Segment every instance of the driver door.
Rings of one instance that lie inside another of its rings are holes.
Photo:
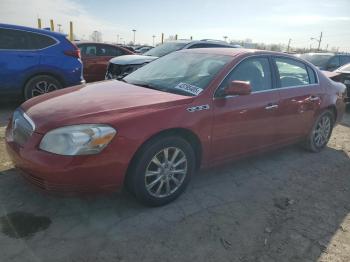
[[[275,139],[278,122],[279,104],[279,97],[278,92],[274,87],[272,79],[272,70],[270,58],[267,56],[254,56],[246,59],[239,63],[223,82],[217,91],[213,103],[214,117],[212,135],[212,151],[211,155],[214,162],[223,162],[233,158],[249,154],[255,151],[262,150],[279,142]],[[230,82],[235,80],[246,81],[250,82],[252,89],[252,93],[248,95],[226,97],[222,95],[222,90],[227,87]]]

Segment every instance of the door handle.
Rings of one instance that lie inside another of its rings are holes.
[[[279,107],[278,104],[274,104],[270,103],[265,107],[265,110],[270,110],[275,109]]]
[[[318,101],[320,98],[321,97],[315,96],[310,96],[306,99],[309,101]]]

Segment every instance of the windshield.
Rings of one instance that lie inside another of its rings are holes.
[[[185,42],[169,42],[160,45],[144,53],[144,55],[150,56],[161,57],[175,51],[177,51],[181,49],[187,44],[189,43]]]
[[[299,56],[301,57],[300,58],[304,59],[308,61],[316,66],[321,67],[326,67],[328,61],[333,55],[328,54],[323,55],[319,54],[303,54]]]
[[[156,60],[125,77],[124,80],[129,83],[168,92],[191,96],[198,95],[207,87],[210,82],[223,67],[231,60],[231,56],[218,55],[212,54],[194,53],[176,52]]]

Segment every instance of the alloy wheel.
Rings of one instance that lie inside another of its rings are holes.
[[[59,88],[53,83],[52,83],[45,81],[38,81],[34,86],[31,91],[32,97],[38,96],[53,91],[57,90]]]
[[[145,186],[148,193],[154,197],[159,198],[163,198],[169,196],[179,189],[183,182],[187,174],[188,161],[186,156],[184,152],[180,149],[176,147],[168,147],[163,149],[153,156],[146,169],[145,176]]]
[[[314,134],[314,142],[317,147],[323,147],[328,141],[330,136],[331,130],[331,120],[329,116],[330,115],[324,115],[318,122],[315,129]]]

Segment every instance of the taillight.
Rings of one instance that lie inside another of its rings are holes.
[[[68,56],[76,57],[77,58],[81,58],[81,54],[80,50],[74,43],[70,42],[70,43],[73,47],[75,49],[71,50],[68,50],[64,51],[64,54]]]
[[[68,56],[76,57],[77,58],[81,58],[81,54],[79,49],[75,49],[77,50],[70,50],[64,51],[64,54]]]

